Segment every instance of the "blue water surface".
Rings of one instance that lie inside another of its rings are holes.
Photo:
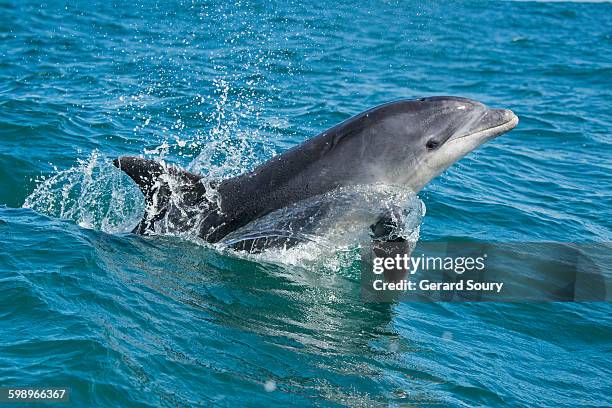
[[[612,406],[612,309],[609,303],[567,303],[363,304],[359,297],[359,263],[347,259],[332,267],[320,261],[277,262],[240,256],[174,237],[142,237],[127,233],[143,208],[136,191],[109,164],[113,157],[144,153],[213,177],[236,175],[362,110],[391,100],[444,94],[463,96],[516,111],[520,126],[463,159],[419,193],[427,209],[420,230],[420,240],[470,239],[508,241],[607,242],[612,239],[612,3],[478,1],[252,2],[248,1],[44,2],[0,0],[0,386],[68,386],[72,406],[423,406]]]

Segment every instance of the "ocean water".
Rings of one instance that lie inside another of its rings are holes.
[[[332,245],[246,256],[181,237],[142,237],[127,233],[138,222],[143,204],[137,188],[110,164],[119,155],[140,154],[178,164],[214,179],[236,175],[362,110],[393,99],[456,94],[515,111],[522,121],[516,129],[471,153],[407,202],[414,215],[412,232],[422,240],[609,242],[612,237],[612,4],[605,2],[510,2],[368,1],[355,3],[215,1],[151,2],[41,2],[0,0],[0,386],[69,386],[71,406],[526,406],[612,406],[612,309],[609,303],[432,303],[364,304],[359,297],[359,266],[354,250]]]

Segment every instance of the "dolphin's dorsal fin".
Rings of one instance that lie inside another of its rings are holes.
[[[139,157],[125,156],[114,160],[113,165],[126,173],[140,188],[145,198],[145,215],[134,231],[143,234],[153,231],[155,222],[165,218],[173,201],[180,200],[181,205],[194,207],[206,202],[205,195],[206,191],[202,181],[202,176],[193,174],[173,166]]]

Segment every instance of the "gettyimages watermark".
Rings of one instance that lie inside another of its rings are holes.
[[[509,302],[567,301],[612,301],[612,245],[607,243],[517,243],[455,242],[418,242],[416,247],[406,242],[376,242],[362,247],[361,260],[361,289],[362,299],[367,302],[420,301],[486,301]]]

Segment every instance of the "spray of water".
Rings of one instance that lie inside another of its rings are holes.
[[[301,201],[289,207],[280,209],[254,221],[224,237],[220,245],[227,248],[238,247],[248,250],[264,243],[276,244],[265,251],[249,253],[249,257],[270,262],[303,266],[325,260],[328,267],[335,270],[343,264],[356,260],[359,254],[357,250],[362,243],[370,242],[370,228],[382,215],[389,214],[398,228],[393,234],[414,243],[418,241],[422,217],[425,213],[424,203],[414,194],[402,188],[385,185],[363,185],[337,189],[328,193]]]
[[[79,159],[77,165],[66,170],[60,171],[50,177],[39,180],[37,188],[27,197],[23,206],[54,217],[71,220],[83,227],[99,230],[109,233],[121,233],[131,231],[142,217],[144,210],[142,194],[139,189],[128,177],[113,166],[111,162],[100,157],[95,150],[86,160]]]

